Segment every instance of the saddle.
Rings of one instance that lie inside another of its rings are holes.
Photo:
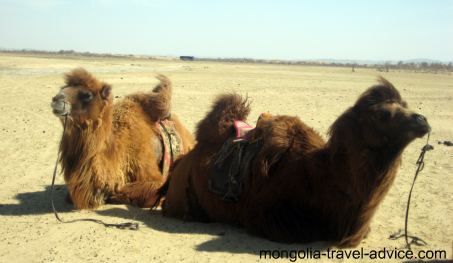
[[[261,140],[251,140],[248,135],[255,128],[242,121],[235,121],[234,124],[235,131],[235,136],[228,138],[217,153],[214,159],[213,172],[208,182],[208,189],[212,192],[220,196],[224,201],[231,202],[237,202],[240,197],[244,183],[251,173],[250,166],[254,158],[261,148],[262,145]]]
[[[159,167],[164,177],[167,177],[171,165],[182,153],[183,149],[182,144],[182,140],[176,129],[176,127],[173,121],[169,119],[164,119],[159,122],[157,126],[160,131],[160,139],[162,147],[162,157],[160,162]]]

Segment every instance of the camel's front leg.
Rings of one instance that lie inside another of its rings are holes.
[[[70,181],[66,183],[67,185],[69,194],[69,198],[77,209],[94,209],[104,204],[106,195],[105,187],[98,187],[91,185],[87,185],[83,183],[75,183]]]
[[[157,193],[158,189],[163,185],[163,181],[139,181],[126,184],[126,185],[118,190],[109,197],[108,201],[115,202],[113,203],[132,204],[141,207],[147,208],[151,208],[155,203],[157,199]]]

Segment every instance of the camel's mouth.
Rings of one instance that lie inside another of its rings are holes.
[[[59,94],[52,98],[51,106],[55,115],[63,116],[69,113],[70,109],[70,104],[67,102],[65,97],[63,93],[60,92]]]
[[[410,117],[412,118],[411,123],[412,129],[415,133],[417,137],[421,137],[431,131],[431,128],[427,120],[423,115],[418,114],[414,114]]]

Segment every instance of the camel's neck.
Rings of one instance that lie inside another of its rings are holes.
[[[332,173],[343,177],[344,187],[352,191],[353,196],[360,196],[362,200],[366,202],[377,198],[381,200],[393,181],[396,174],[396,169],[400,161],[400,156],[403,149],[401,146],[393,145],[389,145],[385,147],[372,149],[362,146],[358,142],[343,146],[341,142],[329,142],[328,145],[336,145],[335,149],[327,149],[330,155]]]
[[[368,230],[370,222],[376,210],[390,188],[394,180],[399,165],[402,148],[395,146],[391,146],[380,149],[368,149],[357,144],[347,145],[341,145],[341,142],[335,142],[336,148],[331,150],[327,145],[327,151],[331,154],[330,159],[330,175],[342,178],[334,178],[335,182],[338,182],[337,189],[340,196],[346,196],[348,202],[339,204],[335,213],[343,213],[348,214],[341,217],[342,219],[338,224],[338,238],[346,243],[356,240],[361,240],[366,234]]]
[[[93,121],[89,121],[81,125],[76,125],[73,121],[68,119],[68,121],[65,134],[64,134],[60,160],[61,160],[65,176],[69,176],[75,169],[81,169],[86,163],[100,154],[106,155],[113,154],[114,142],[114,135],[112,131],[112,119],[111,114],[104,114],[103,118]]]
[[[400,159],[400,155],[406,144],[402,143],[391,143],[398,140],[389,140],[384,134],[379,134],[376,130],[367,128],[366,123],[361,123],[355,112],[351,110],[349,110],[342,114],[332,126],[330,131],[331,135],[329,140],[326,145],[326,150],[329,156],[331,169],[331,174],[342,177],[339,181],[343,182],[343,188],[352,191],[353,197],[360,197],[360,200],[364,201],[376,198],[375,194],[387,189],[393,181],[396,170],[396,166]]]

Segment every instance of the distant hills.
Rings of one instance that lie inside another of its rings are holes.
[[[417,64],[426,63],[430,64],[435,63],[445,64],[452,63],[449,61],[443,61],[430,59],[420,58],[416,58],[418,59],[402,60],[359,60],[337,59],[320,59],[306,60],[309,61],[330,64],[336,63],[337,64],[347,64],[368,65],[379,65],[390,64],[395,65],[401,62],[405,64],[412,64],[410,63]]]
[[[359,67],[375,67],[379,69],[384,68],[385,71],[398,68],[403,69],[445,71],[453,71],[453,62],[421,58],[406,60],[362,60],[340,59],[318,59],[296,60],[259,59],[249,58],[224,58],[220,57],[216,58],[208,57],[193,57],[193,60],[204,61],[218,61],[244,63],[261,63],[278,64],[301,65],[328,66]],[[19,53],[34,55],[52,55],[59,56],[90,57],[101,57],[124,58],[147,59],[174,60],[180,59],[180,57],[139,55],[127,54],[96,53],[86,52],[80,52],[72,50],[46,51],[42,50],[22,49],[19,50],[0,48],[0,52]],[[186,56],[191,54],[182,54]]]

